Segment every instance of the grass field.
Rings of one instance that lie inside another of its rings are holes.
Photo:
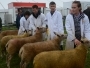
[[[21,68],[19,67],[20,59],[18,56],[18,54],[14,56],[11,62],[11,68]],[[0,68],[7,68],[6,63],[6,57],[2,57],[4,58],[0,58]],[[85,68],[90,68],[90,50],[89,48],[89,52],[88,52],[86,61]],[[17,28],[14,26],[10,26],[12,27],[3,27],[2,31],[3,30],[7,30],[11,29],[12,30]],[[28,68],[33,68],[32,65],[29,65]],[[65,41],[64,44],[65,46]]]

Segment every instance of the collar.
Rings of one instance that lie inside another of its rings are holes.
[[[53,11],[50,11],[51,16],[57,11],[55,10],[56,11],[51,12]]]
[[[37,20],[38,17],[41,13],[39,10],[37,14],[32,13],[32,14]]]
[[[78,15],[73,15],[78,18],[80,16],[80,12]]]

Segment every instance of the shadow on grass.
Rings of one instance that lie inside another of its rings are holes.
[[[19,59],[18,55],[14,55],[14,56],[11,61],[10,67],[13,68],[20,68],[20,57]],[[2,58],[0,58],[0,68],[7,68],[6,61],[6,57],[5,56]],[[29,68],[33,68],[32,63],[31,63],[26,67]]]
[[[85,68],[90,68],[90,49],[89,49],[86,60]]]

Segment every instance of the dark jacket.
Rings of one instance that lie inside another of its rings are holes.
[[[20,20],[23,15],[24,14],[19,15],[19,13],[16,18],[16,26],[19,30],[20,24]]]
[[[37,20],[38,17],[41,13],[40,9],[36,15],[32,12],[32,14]]]
[[[87,9],[82,12],[85,13],[88,17],[90,22],[90,9]]]
[[[2,27],[2,19],[0,17],[0,30]]]

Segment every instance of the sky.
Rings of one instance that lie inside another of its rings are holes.
[[[42,2],[46,3],[47,8],[49,4],[51,1],[57,2],[56,3],[58,8],[59,7],[63,7],[63,2],[73,1],[75,0],[0,0],[0,9],[8,9],[8,3],[13,2],[41,2],[42,4]],[[79,0],[82,1],[90,1],[90,0]],[[3,4],[3,8],[2,6]],[[2,4],[2,5],[1,6],[1,4]]]

